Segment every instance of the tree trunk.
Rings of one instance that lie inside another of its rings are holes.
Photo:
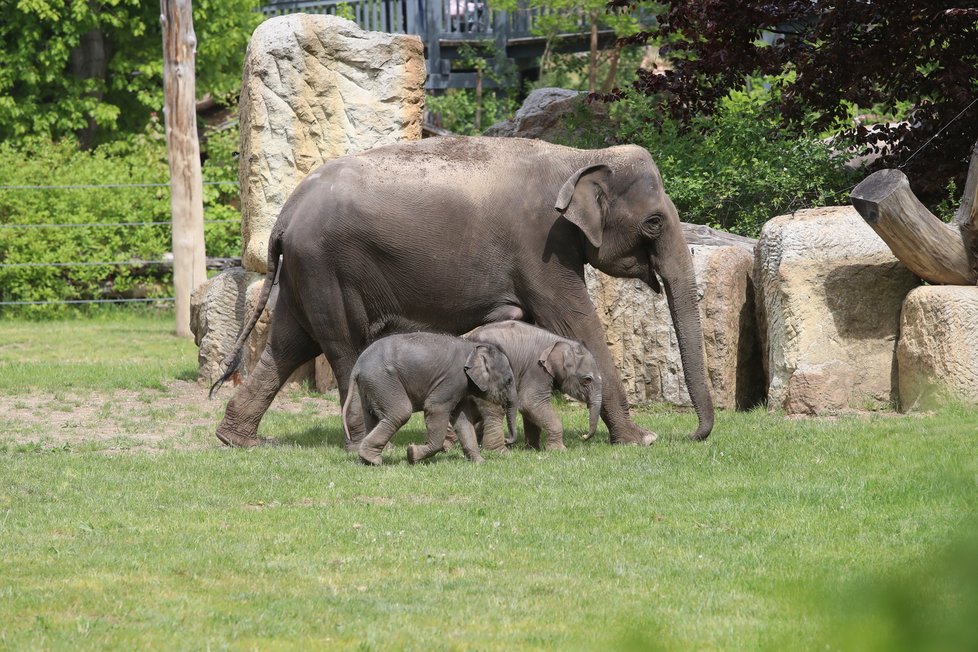
[[[906,176],[899,170],[889,169],[874,173],[861,182],[851,193],[851,201],[859,213],[887,244],[898,259],[911,271],[930,283],[958,285],[974,285],[977,278],[971,265],[960,230],[942,222],[920,203],[911,190]],[[973,167],[970,177],[977,173]]]
[[[81,80],[95,79],[99,80],[98,89],[84,94],[88,97],[93,97],[101,101],[104,94],[101,89],[105,82],[107,75],[107,46],[104,35],[99,29],[94,28],[81,35],[79,44],[70,52],[70,68],[74,77]],[[87,150],[92,149],[96,143],[98,125],[90,113],[86,119],[88,124],[76,132],[81,148]]]
[[[973,146],[961,204],[956,214],[954,222],[960,231],[968,258],[972,279],[978,278],[978,140]]]
[[[164,83],[165,104],[164,108],[170,173],[172,237],[176,323],[176,335],[184,337],[192,337],[190,326],[190,299],[193,289],[206,280],[200,153],[196,127],[195,96],[195,57],[196,39],[193,27],[191,0],[161,0],[161,18],[163,31]]]

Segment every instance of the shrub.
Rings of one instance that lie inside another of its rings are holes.
[[[683,130],[672,120],[655,121],[654,98],[629,93],[615,108],[619,141],[639,144],[647,148],[660,168],[667,190],[675,203],[683,220],[749,236],[756,237],[764,223],[772,217],[805,208],[849,202],[847,194],[855,182],[852,174],[844,166],[844,156],[834,151],[828,140],[813,134],[801,138],[781,131],[775,119],[764,111],[768,93],[762,88],[753,92],[737,91],[729,94],[714,115],[695,118],[689,130]]]
[[[136,297],[172,297],[171,268],[160,265],[101,265],[97,263],[161,260],[171,248],[169,187],[163,186],[169,177],[163,129],[156,120],[145,133],[83,152],[71,138],[56,143],[36,139],[18,145],[0,144],[0,195],[0,265],[23,265],[27,266],[0,266],[0,301],[57,301]],[[241,252],[237,224],[207,225],[209,255],[232,256]],[[205,186],[207,220],[238,218],[232,203],[238,188]],[[65,305],[0,307],[3,313],[54,316],[70,311]],[[227,173],[221,168],[228,146],[220,136],[209,143],[218,175]],[[19,225],[87,225],[15,228]],[[41,266],[47,263],[85,263],[81,265]],[[89,226],[109,223],[133,226]],[[65,188],[42,188],[46,186],[70,186]]]

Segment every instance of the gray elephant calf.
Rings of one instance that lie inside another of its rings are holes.
[[[596,430],[602,402],[602,380],[596,360],[583,344],[521,321],[502,321],[477,328],[462,336],[467,340],[497,345],[510,361],[516,380],[520,411],[524,419],[524,429],[527,445],[539,449],[541,430],[545,433],[547,450],[564,450],[562,423],[552,404],[552,391],[556,389],[589,406],[589,428],[584,438],[590,438]],[[481,405],[482,419],[482,447],[497,451],[504,448],[502,433],[502,415],[492,406]],[[469,415],[470,420],[477,421],[478,416]]]
[[[413,412],[424,410],[427,435],[425,446],[408,446],[408,460],[412,465],[441,451],[450,426],[454,426],[467,458],[473,461],[481,461],[474,429],[462,410],[473,396],[503,407],[508,413],[510,437],[515,441],[515,420],[518,403],[513,371],[505,355],[496,346],[433,333],[412,333],[387,336],[374,342],[363,351],[352,369],[349,388],[342,412],[344,429],[348,443],[350,438],[348,415],[353,396],[360,397],[366,434],[357,448],[360,459],[371,465],[381,465],[381,452],[393,436],[409,419]]]

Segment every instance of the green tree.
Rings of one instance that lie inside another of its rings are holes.
[[[159,2],[138,0],[0,0],[0,140],[6,141],[37,137],[56,139],[74,133],[86,147],[141,130],[162,104],[162,37]],[[208,94],[220,101],[235,95],[240,84],[241,62],[250,34],[263,17],[256,11],[258,0],[197,0],[194,4],[194,24],[197,41],[196,77],[198,98]]]

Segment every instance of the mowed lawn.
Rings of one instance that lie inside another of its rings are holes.
[[[978,454],[978,411],[953,406],[929,415],[865,414],[823,419],[792,419],[775,412],[719,413],[714,433],[705,443],[688,442],[695,415],[660,409],[635,411],[637,421],[661,435],[652,448],[612,447],[603,428],[591,443],[577,440],[587,416],[578,406],[563,406],[568,453],[518,451],[473,466],[456,450],[415,468],[405,462],[405,444],[424,437],[418,417],[397,437],[381,468],[366,468],[343,449],[335,395],[301,399],[330,409],[270,410],[260,432],[287,445],[246,451],[221,448],[213,434],[230,390],[189,417],[172,406],[175,387],[196,375],[196,347],[170,335],[171,316],[164,314],[46,322],[0,321],[0,593],[0,649],[711,650],[978,649]],[[155,434],[147,446],[137,441],[146,425],[103,439],[96,431],[143,410]],[[89,398],[103,406],[80,434],[62,417],[85,410]]]

